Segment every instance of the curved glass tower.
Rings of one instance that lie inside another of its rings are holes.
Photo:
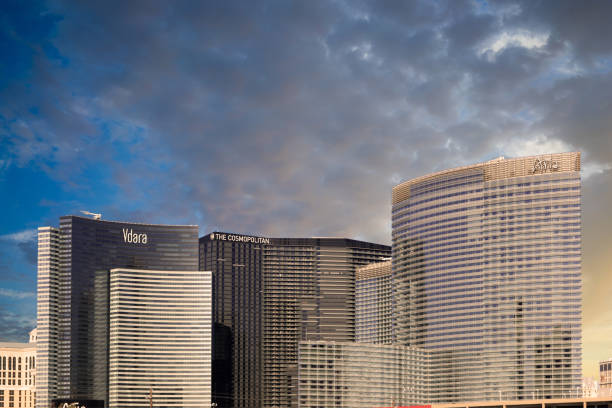
[[[432,402],[448,402],[503,399],[558,398],[566,396],[581,383],[581,202],[580,153],[575,152],[511,159],[500,158],[487,162],[439,172],[405,182],[394,188],[392,213],[394,316],[394,338],[398,343],[428,349],[432,354]]]
[[[108,281],[110,270],[117,268],[160,271],[198,271],[198,227],[194,225],[160,225],[112,221],[73,216],[60,217],[59,227],[39,227],[38,252],[38,267],[37,322],[39,329],[37,351],[37,390],[36,407],[48,408],[54,400],[108,401]],[[153,297],[162,298],[157,291]],[[148,406],[147,401],[143,399],[142,404]],[[156,393],[155,384],[150,384]]]

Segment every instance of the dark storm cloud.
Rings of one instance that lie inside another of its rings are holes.
[[[34,51],[32,80],[39,87],[35,96],[19,93],[4,116],[17,137],[11,142],[13,157],[23,163],[49,156],[41,163],[55,176],[80,188],[88,182],[86,165],[106,169],[109,184],[114,184],[122,194],[141,206],[108,205],[107,215],[176,219],[222,229],[282,235],[362,235],[369,239],[389,242],[389,189],[400,180],[504,153],[504,148],[526,144],[537,134],[544,143],[558,141],[580,150],[601,167],[609,162],[609,75],[604,65],[611,49],[593,27],[609,30],[601,19],[609,5],[596,3],[580,11],[573,3],[527,2],[275,2],[169,3],[145,1],[121,4],[110,2],[53,2],[42,14],[54,17],[55,29],[45,40],[57,51],[54,58]],[[512,38],[517,34],[544,37],[544,43],[533,47]],[[498,49],[486,48],[505,35],[511,38]],[[579,66],[576,74],[567,71]]]
[[[589,153],[589,158],[602,162],[609,163],[612,157],[612,102],[610,90],[612,89],[612,75],[595,74],[590,76],[581,76],[560,81],[556,86],[540,95],[540,100],[548,105],[547,113],[536,126],[552,133],[559,138],[569,143],[578,144]]]
[[[596,63],[599,57],[608,56],[612,53],[612,44],[606,40],[612,36],[612,27],[609,23],[609,17],[612,12],[612,4],[608,2],[602,2],[595,0],[589,0],[581,2],[576,2],[571,0],[549,1],[536,0],[538,1],[525,0],[518,3],[520,12],[508,18],[508,23],[524,27],[549,30],[551,34],[551,45],[563,43],[570,47],[578,62],[587,64]]]
[[[168,2],[143,0],[126,2],[5,2],[1,7],[0,39],[4,45],[0,75],[0,182],[12,167],[39,169],[66,194],[35,199],[50,204],[38,225],[48,225],[64,207],[79,211],[83,201],[94,203],[107,219],[200,224],[202,234],[213,229],[276,236],[347,236],[388,243],[390,239],[390,192],[393,185],[412,177],[502,155],[539,154],[555,149],[579,149],[592,177],[585,179],[585,298],[591,293],[601,301],[585,303],[585,313],[612,309],[592,283],[604,277],[611,260],[599,216],[609,220],[610,194],[612,83],[611,2],[539,1],[348,1]],[[28,319],[6,312],[0,327],[9,327],[11,339],[21,337],[30,328]],[[34,242],[11,243],[26,262],[34,260]],[[5,259],[0,265],[12,268]]]

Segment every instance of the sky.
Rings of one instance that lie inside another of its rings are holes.
[[[0,341],[27,341],[27,332],[35,326],[36,260],[36,227],[58,224],[58,217],[86,210],[103,214],[104,219],[156,223],[198,224],[201,235],[214,230],[266,236],[341,236],[390,244],[391,188],[402,181],[440,170],[492,159],[577,150],[582,153],[584,306],[583,311],[584,374],[595,377],[598,361],[612,357],[612,239],[612,186],[612,1],[430,1],[363,1],[359,0],[174,2],[148,0],[83,2],[3,0],[0,5]]]

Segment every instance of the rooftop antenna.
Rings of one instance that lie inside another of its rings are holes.
[[[94,213],[87,211],[81,210],[80,212],[85,215],[90,215],[95,220],[101,220],[102,214]]]

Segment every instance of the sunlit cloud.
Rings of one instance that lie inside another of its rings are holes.
[[[550,153],[565,152],[575,150],[572,146],[563,141],[546,137],[542,135],[532,135],[534,136],[517,138],[508,137],[504,142],[497,145],[498,151],[503,152],[509,157],[516,157],[537,155]]]
[[[479,50],[479,54],[485,57],[489,60],[494,60],[500,52],[509,47],[520,47],[528,49],[537,49],[543,47],[548,42],[549,34],[538,33],[525,30],[520,30],[513,32],[503,32],[486,41]]]
[[[29,229],[18,232],[9,234],[0,235],[0,240],[11,241],[17,243],[21,243],[30,242],[36,239],[37,235],[37,229]]]
[[[36,294],[32,292],[19,291],[10,289],[2,288],[0,288],[0,296],[8,297],[11,298],[16,299],[20,299],[35,298]]]

